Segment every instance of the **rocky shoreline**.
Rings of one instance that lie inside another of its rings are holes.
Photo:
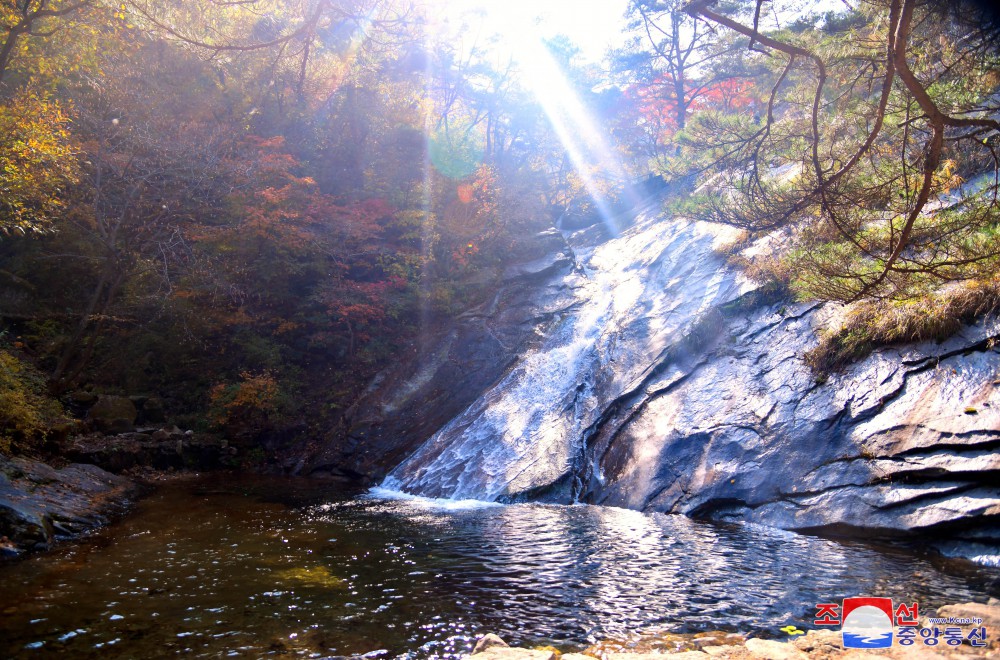
[[[40,461],[22,457],[8,458],[0,456],[0,558],[16,557],[29,552],[49,549],[56,542],[72,539],[107,524],[112,518],[126,511],[132,501],[142,493],[143,485],[132,479],[111,473],[92,464],[74,463],[58,469]]]
[[[234,460],[235,449],[216,436],[182,431],[175,426],[110,435],[95,432],[67,440],[55,457],[44,461],[33,458],[0,456],[0,560],[15,558],[32,552],[50,549],[56,543],[71,540],[96,530],[127,511],[135,501],[150,489],[150,484],[166,476],[226,467],[227,460]]]
[[[667,634],[638,640],[625,644],[618,642],[601,642],[579,652],[563,653],[552,647],[530,648],[510,647],[496,634],[488,634],[480,638],[468,660],[706,660],[712,658],[723,658],[729,660],[806,660],[810,658],[863,660],[869,658],[937,658],[962,659],[1000,657],[1000,601],[992,597],[988,603],[969,603],[944,606],[936,610],[936,618],[959,618],[980,619],[987,632],[986,646],[974,647],[968,644],[927,646],[917,643],[910,646],[896,645],[889,649],[844,649],[840,629],[815,629],[791,636],[785,641],[758,638],[734,633],[706,632],[691,634]],[[920,624],[921,628],[930,627],[926,617]]]

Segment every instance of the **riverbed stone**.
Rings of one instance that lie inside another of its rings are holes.
[[[706,646],[701,649],[704,653],[711,657],[724,658],[735,654],[743,650],[743,645],[719,645],[717,646]]]
[[[549,650],[537,650],[518,648],[494,646],[475,654],[469,656],[469,660],[556,660],[556,652]]]
[[[745,647],[755,658],[761,658],[767,660],[808,660],[808,655],[787,643],[755,638],[746,640]]]
[[[995,631],[994,640],[1000,632],[1000,601],[992,599],[988,604],[974,603],[955,604],[942,607],[937,610],[937,618],[982,619],[982,625],[989,630]]]
[[[702,651],[683,651],[679,652],[666,654],[662,653],[609,653],[606,660],[663,660],[668,657],[671,660],[706,660],[711,657],[706,653]]]
[[[807,652],[822,651],[828,652],[842,648],[842,635],[839,630],[819,629],[814,629],[806,632],[806,634],[801,636],[797,636],[789,642],[799,649]]]

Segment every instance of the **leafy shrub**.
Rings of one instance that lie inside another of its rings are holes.
[[[280,421],[288,404],[287,396],[282,390],[276,377],[270,372],[255,374],[246,371],[241,373],[239,383],[221,383],[214,386],[210,392],[209,422],[218,427],[224,429],[230,437],[252,435],[270,429],[275,422]]]
[[[28,444],[41,438],[51,423],[57,420],[63,411],[59,403],[46,395],[44,376],[28,363],[20,359],[10,351],[0,348],[0,451],[10,452],[13,444],[22,443]]]

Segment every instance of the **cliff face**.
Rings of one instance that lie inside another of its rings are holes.
[[[716,227],[642,216],[621,236],[595,244],[579,234],[535,263],[515,268],[491,306],[470,313],[454,330],[375,385],[353,413],[354,454],[330,450],[311,465],[342,465],[373,475],[392,467],[386,484],[427,496],[503,500],[582,501],[720,520],[750,521],[795,530],[889,536],[918,534],[938,539],[944,551],[996,562],[1000,540],[1000,345],[1000,319],[987,319],[946,341],[885,349],[831,377],[819,381],[801,358],[841,310],[835,306],[772,301],[724,264],[716,249],[725,238]]]

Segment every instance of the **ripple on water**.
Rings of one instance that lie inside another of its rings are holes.
[[[468,651],[477,635],[490,630],[520,644],[553,644],[569,650],[603,638],[625,639],[634,634],[712,630],[774,631],[790,622],[807,627],[813,604],[863,593],[919,601],[928,608],[955,601],[982,600],[999,571],[925,556],[905,550],[835,542],[763,528],[709,525],[678,517],[588,506],[504,505],[409,498],[380,490],[348,500],[313,490],[301,481],[242,478],[225,484],[214,478],[166,486],[141,504],[133,515],[83,544],[0,568],[0,592],[6,595],[0,627],[0,657],[168,657],[182,652],[195,657],[257,657],[270,654],[314,656],[376,653],[377,657],[452,658]]]

